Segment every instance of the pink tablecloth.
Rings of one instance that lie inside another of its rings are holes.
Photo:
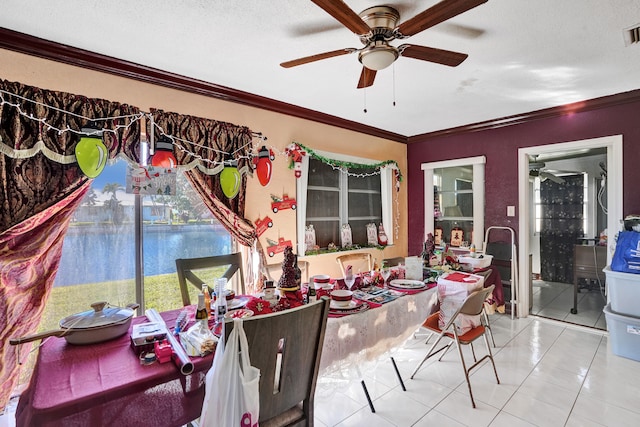
[[[17,426],[79,426],[102,425],[168,426],[182,425],[199,417],[204,395],[204,377],[212,362],[212,355],[202,358],[192,358],[195,368],[190,376],[183,376],[173,362],[143,366],[130,346],[130,332],[117,339],[93,345],[76,346],[68,344],[63,338],[51,337],[41,347],[30,385],[20,398],[16,414]],[[168,326],[173,326],[180,310],[161,313]],[[132,324],[148,321],[144,315],[133,319]]]

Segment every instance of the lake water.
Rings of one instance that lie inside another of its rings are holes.
[[[78,284],[135,278],[135,239],[133,225],[121,227],[102,226],[88,227],[70,227],[65,238],[60,266],[53,286],[65,286]],[[176,272],[175,259],[200,257],[226,254],[231,252],[231,239],[229,233],[219,225],[157,225],[144,227],[144,275],[149,276]]]

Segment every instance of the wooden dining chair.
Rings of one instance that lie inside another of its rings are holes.
[[[489,342],[487,336],[488,329],[485,324],[486,317],[482,315],[484,310],[484,302],[493,291],[494,285],[492,285],[469,294],[460,307],[451,317],[446,324],[444,328],[439,328],[439,321],[440,313],[439,311],[429,316],[422,326],[438,336],[423,359],[414,370],[411,376],[412,380],[427,359],[444,350],[439,359],[440,361],[454,343],[458,350],[459,356],[464,372],[473,408],[477,408],[476,407],[469,378],[470,371],[480,365],[484,360],[489,359],[492,364],[497,383],[500,384],[500,382]],[[479,324],[463,334],[458,334],[456,320],[461,315],[478,316]],[[473,347],[473,342],[480,337],[484,338],[487,354],[478,360]],[[470,345],[472,352],[474,363],[467,368],[461,347],[461,345]],[[437,345],[444,338],[449,338],[449,343],[436,350]]]
[[[288,426],[314,426],[314,398],[321,357],[330,302],[326,296],[313,303],[274,313],[247,318],[243,320],[243,327],[247,337],[251,365],[260,369],[259,392],[260,397],[259,422],[260,427]],[[234,326],[233,319],[226,319],[225,324],[225,336],[228,337]]]
[[[244,295],[245,289],[241,252],[230,254],[206,257],[182,259],[176,259],[176,268],[184,307],[191,304],[188,283],[190,283],[200,291],[202,288],[202,284],[208,284],[210,293],[213,291],[211,280],[205,280],[201,279],[206,271],[218,267],[229,266],[222,276],[217,276],[216,278],[223,277],[231,281],[233,276],[238,272],[238,278],[239,292]],[[201,271],[201,277],[197,276],[193,271]]]
[[[358,252],[356,253],[351,253],[340,255],[336,257],[336,261],[340,267],[344,277],[345,272],[346,265],[352,265],[353,273],[356,274],[359,272],[370,272],[373,268],[373,258],[371,254],[367,252]]]

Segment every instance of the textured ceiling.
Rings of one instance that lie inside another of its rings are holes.
[[[0,0],[0,26],[42,38],[270,98],[407,136],[415,135],[537,110],[640,88],[640,44],[625,46],[624,29],[640,24],[640,0],[492,0],[401,42],[440,48],[469,54],[469,58],[455,69],[402,56],[393,66],[378,72],[374,86],[365,90],[355,88],[362,68],[355,53],[287,69],[278,66],[281,62],[318,53],[349,47],[361,48],[359,38],[310,1],[220,0],[108,0]],[[347,4],[356,12],[380,4],[394,5],[400,12],[402,22],[435,4],[437,0],[374,1],[368,0],[347,0]]]

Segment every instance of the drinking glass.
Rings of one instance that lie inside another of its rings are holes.
[[[391,270],[389,266],[385,265],[383,265],[380,270],[380,273],[384,280],[384,283],[382,284],[386,284],[386,283],[389,278],[391,274]]]

